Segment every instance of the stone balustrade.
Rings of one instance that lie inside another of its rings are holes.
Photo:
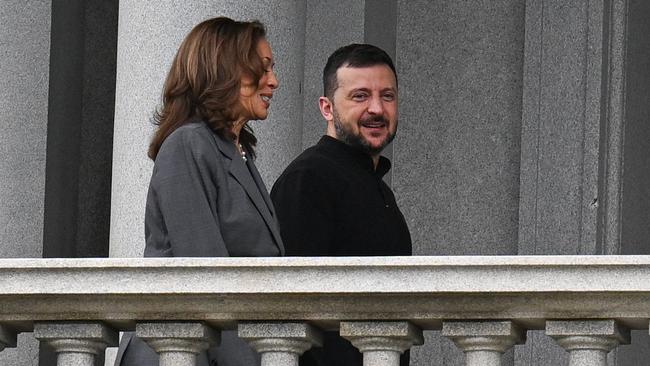
[[[365,366],[398,366],[400,353],[423,342],[422,330],[439,330],[465,352],[467,365],[500,365],[502,353],[514,345],[524,343],[526,330],[543,330],[568,352],[570,365],[606,365],[606,354],[620,344],[630,343],[630,329],[648,329],[650,314],[650,256],[560,256],[468,257],[295,258],[166,258],[124,259],[0,259],[0,349],[16,346],[16,334],[33,331],[36,338],[49,344],[57,354],[59,365],[93,365],[94,358],[108,346],[117,345],[117,331],[133,330],[161,354],[161,365],[193,365],[197,354],[219,342],[220,330],[238,330],[238,334],[261,353],[263,366],[297,365],[298,356],[311,347],[321,345],[321,331],[337,330],[363,352]]]

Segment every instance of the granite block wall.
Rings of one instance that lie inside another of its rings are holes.
[[[520,1],[464,2],[460,3],[419,1],[403,1],[399,3],[397,29],[397,62],[400,75],[400,128],[394,144],[393,187],[412,231],[415,253],[431,255],[449,255],[478,254],[491,255],[516,253],[519,177],[522,73],[524,38],[523,30],[524,8]]]
[[[524,7],[521,1],[486,2],[400,1],[398,7],[396,58],[400,81],[400,124],[398,134],[393,144],[393,189],[411,230],[416,255],[486,255],[517,254],[521,105],[524,34]],[[413,350],[412,364],[462,365],[464,357],[452,342],[440,337],[437,332],[426,332],[426,344]],[[505,358],[512,360],[512,351]]]

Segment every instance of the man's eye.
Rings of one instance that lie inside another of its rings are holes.
[[[353,100],[357,101],[361,101],[366,99],[367,97],[367,95],[365,94],[354,94],[352,97]]]
[[[383,97],[384,100],[389,101],[394,101],[395,99],[395,95],[393,94],[384,94]]]

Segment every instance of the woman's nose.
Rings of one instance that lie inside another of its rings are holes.
[[[272,69],[271,71],[267,81],[267,85],[273,89],[275,89],[279,86],[279,82],[275,73]]]

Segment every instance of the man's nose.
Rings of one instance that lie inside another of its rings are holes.
[[[380,97],[373,97],[369,99],[368,109],[368,113],[372,114],[379,115],[383,114],[384,109],[383,102]]]

